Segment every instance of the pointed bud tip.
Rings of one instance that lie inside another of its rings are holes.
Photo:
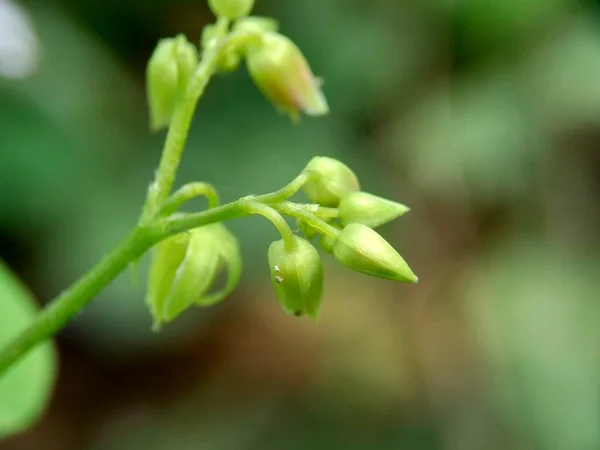
[[[357,223],[353,223],[346,226],[341,232],[334,244],[333,253],[336,260],[353,270],[369,275],[412,284],[419,280],[402,257],[382,236],[372,229],[365,225]]]
[[[403,204],[362,191],[356,191],[349,193],[340,200],[339,209],[339,215],[341,222],[347,225],[351,223],[360,223],[371,228],[376,228],[397,218],[407,213],[410,209]]]

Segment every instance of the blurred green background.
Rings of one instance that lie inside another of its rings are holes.
[[[225,200],[276,189],[293,178],[313,155],[338,157],[355,169],[365,189],[407,204],[413,211],[381,231],[419,274],[419,285],[403,286],[354,274],[327,259],[324,310],[318,325],[286,316],[278,307],[270,283],[265,251],[276,232],[259,217],[230,223],[242,242],[245,270],[243,283],[232,297],[216,307],[190,312],[159,334],[151,332],[142,283],[134,287],[125,273],[58,336],[60,371],[50,408],[33,429],[0,444],[2,450],[272,449],[559,450],[600,449],[600,1],[552,0],[258,0],[255,13],[277,17],[282,31],[297,42],[324,83],[332,112],[325,120],[304,119],[299,127],[275,112],[242,71],[215,79],[200,103],[178,181],[205,180],[215,184]],[[42,302],[51,299],[112,248],[136,221],[165,136],[149,134],[144,89],[144,66],[158,39],[184,31],[194,42],[212,17],[205,1],[131,0],[0,0],[0,254]]]

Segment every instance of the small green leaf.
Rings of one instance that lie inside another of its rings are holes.
[[[0,376],[0,440],[23,431],[33,424],[43,413],[47,405],[55,379],[56,369],[56,355],[51,341],[47,341],[37,347],[19,361],[4,374]],[[30,295],[23,286],[0,259],[0,348],[11,341],[16,335],[24,330],[32,321],[36,312],[36,307]]]

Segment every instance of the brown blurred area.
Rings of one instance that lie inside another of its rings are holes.
[[[380,229],[420,277],[417,286],[404,286],[351,273],[324,254],[326,294],[320,320],[317,324],[284,315],[271,287],[265,253],[276,232],[259,217],[230,223],[243,245],[245,278],[233,297],[213,308],[192,311],[159,333],[151,332],[142,283],[133,286],[125,273],[56,338],[60,354],[59,378],[48,410],[35,428],[0,443],[0,450],[261,449],[588,450],[600,448],[599,266],[600,262],[600,3],[589,0],[457,0],[291,1],[257,0],[257,14],[273,16],[304,52],[324,84],[332,114],[324,120],[305,119],[295,127],[260,96],[244,71],[216,78],[201,101],[178,181],[205,180],[215,184],[225,200],[276,189],[293,178],[313,155],[338,157],[355,169],[365,190],[408,204],[411,213]],[[61,291],[110,249],[135,222],[165,136],[148,133],[144,88],[144,66],[158,38],[184,32],[195,42],[211,15],[204,1],[67,0],[43,2],[17,1],[31,18],[32,48],[18,65],[0,51],[0,211],[0,253],[43,303]]]

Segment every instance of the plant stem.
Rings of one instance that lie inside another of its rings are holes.
[[[154,201],[155,205],[160,205],[167,200],[171,192],[179,165],[185,142],[187,138],[197,103],[215,70],[219,54],[216,48],[205,53],[196,71],[192,77],[186,93],[177,104],[167,135],[160,162],[156,174]]]
[[[286,200],[300,190],[310,179],[313,173],[314,172],[304,171],[297,176],[292,182],[285,186],[281,189],[272,193],[267,194],[255,197],[254,196],[254,200],[259,202],[266,203],[275,203],[280,202]]]
[[[208,208],[210,209],[218,207],[220,202],[218,193],[214,187],[208,183],[202,182],[193,182],[183,186],[174,193],[161,207],[158,212],[158,217],[165,217],[173,213],[185,203],[197,197],[202,196],[206,197],[208,201]]]
[[[340,231],[315,215],[307,210],[306,205],[300,205],[290,202],[283,202],[270,205],[279,212],[301,220],[316,229],[321,233],[335,239],[339,236]]]
[[[284,246],[287,251],[291,251],[295,249],[296,245],[296,241],[295,236],[286,220],[274,209],[271,207],[259,202],[248,200],[244,200],[240,203],[243,210],[251,214],[256,214],[261,215],[269,220],[278,230],[282,237],[284,242]]]
[[[173,234],[193,228],[242,216],[244,214],[237,201],[226,205],[196,214],[185,215],[169,220],[163,220],[150,227],[136,227],[115,249],[84,275],[74,284],[51,302],[39,313],[31,325],[4,348],[0,353],[0,376],[14,363],[30,350],[40,343],[51,337],[65,325],[69,319],[75,315],[90,302],[131,263],[139,259],[148,249],[161,240]]]
[[[151,235],[144,228],[135,228],[133,232],[127,237],[109,254],[74,284],[55,299],[40,313],[29,327],[0,353],[0,375],[23,355],[38,344],[55,334],[69,319],[75,315],[125,269],[129,263],[139,258],[152,244]]]

